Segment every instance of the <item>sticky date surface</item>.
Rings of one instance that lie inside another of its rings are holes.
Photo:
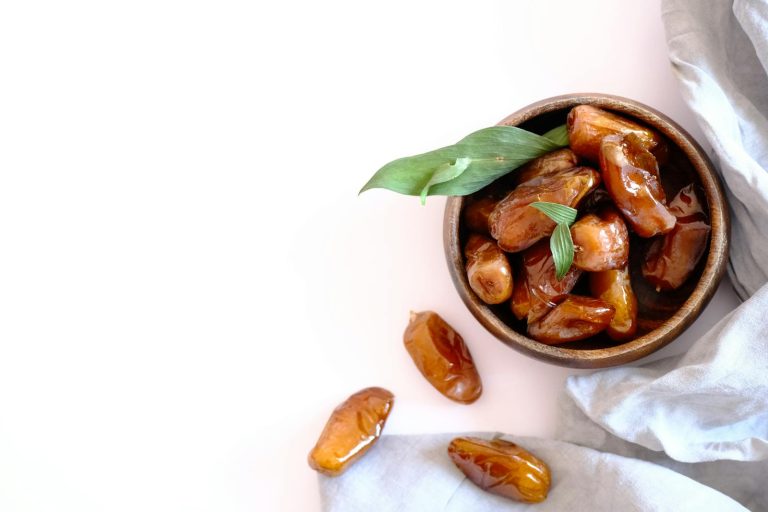
[[[370,387],[355,393],[334,409],[316,444],[309,454],[308,461],[311,468],[329,476],[337,476],[367,452],[379,438],[394,403],[394,395],[388,390],[378,387]]]
[[[466,404],[471,403],[478,399],[482,392],[482,382],[471,355],[462,337],[438,315],[431,311],[411,314],[410,322],[404,333],[404,345],[418,369],[431,385],[449,399]]]
[[[544,462],[516,444],[500,439],[489,441],[473,437],[460,437],[452,440],[448,448],[448,453],[452,461],[472,482],[485,491],[526,503],[537,503],[545,500],[549,491],[551,479],[549,468]]]

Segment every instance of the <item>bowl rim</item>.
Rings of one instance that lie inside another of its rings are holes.
[[[465,197],[455,196],[449,197],[446,202],[443,225],[444,251],[452,280],[463,302],[473,315],[488,331],[505,344],[527,355],[552,364],[576,368],[602,368],[628,363],[646,356],[674,341],[699,315],[712,298],[727,268],[730,222],[727,204],[718,174],[705,151],[688,132],[670,118],[653,108],[628,98],[600,93],[574,93],[547,98],[530,104],[505,117],[498,125],[516,126],[543,114],[583,104],[607,109],[633,118],[665,135],[671,142],[678,146],[689,160],[701,180],[707,199],[711,226],[709,250],[703,273],[692,293],[674,314],[655,329],[633,340],[615,346],[597,349],[575,349],[543,344],[517,332],[496,316],[491,309],[478,298],[470,288],[464,268],[463,256],[459,241],[461,212]]]

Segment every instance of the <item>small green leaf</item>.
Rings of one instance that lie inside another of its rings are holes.
[[[384,188],[403,194],[420,196],[425,195],[451,195],[458,196],[467,195],[477,191],[509,172],[533,159],[563,146],[546,137],[516,127],[506,126],[495,126],[480,130],[469,135],[454,145],[421,154],[392,161],[377,171],[360,192],[375,188]],[[466,167],[460,172],[457,163],[463,159],[469,159]],[[457,173],[454,177],[431,182],[435,176],[449,177],[452,173]]]
[[[442,165],[435,171],[427,184],[425,185],[420,194],[421,204],[425,204],[427,195],[431,186],[453,180],[466,170],[471,161],[470,158],[463,157],[457,158],[455,162]]]
[[[558,224],[565,224],[568,226],[574,222],[578,213],[576,209],[558,203],[544,202],[533,202],[529,205],[541,211]]]
[[[553,232],[550,239],[550,248],[552,253],[556,271],[556,276],[558,280],[562,279],[566,274],[572,265],[574,256],[574,247],[569,227],[567,224],[559,223]]]
[[[567,125],[561,125],[545,133],[543,137],[547,138],[556,144],[560,146],[567,146],[569,143]]]

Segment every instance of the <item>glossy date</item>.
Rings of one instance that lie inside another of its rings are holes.
[[[515,172],[516,183],[521,184],[527,182],[535,178],[552,174],[561,171],[567,170],[577,166],[578,158],[569,148],[558,149],[533,160],[525,165]]]
[[[611,304],[596,298],[573,295],[569,295],[540,319],[528,324],[528,334],[534,339],[546,344],[553,345],[584,339],[592,336],[607,328],[616,310]]]
[[[638,324],[637,320],[638,308],[637,300],[631,285],[630,274],[627,266],[620,269],[610,270],[601,272],[589,273],[590,290],[593,296],[610,304],[615,308],[615,314],[606,330],[606,334],[613,340],[622,341],[630,339],[636,334]]]
[[[597,272],[625,267],[629,257],[629,235],[626,225],[617,211],[611,207],[604,207],[595,214],[587,214],[571,226],[571,233],[575,251],[573,264],[584,271]]]
[[[509,299],[512,294],[513,284],[512,271],[507,257],[494,240],[479,234],[471,234],[465,246],[466,271],[470,286],[480,299],[487,304],[499,304]]]
[[[387,390],[379,387],[370,387],[355,393],[334,409],[316,444],[309,454],[308,461],[311,468],[330,477],[339,475],[370,449],[380,436],[394,402],[394,395]]]
[[[659,290],[671,290],[679,288],[689,277],[704,253],[710,231],[708,217],[692,185],[688,185],[681,190],[669,204],[669,209],[676,218],[677,222],[673,230],[660,239],[654,240],[650,247],[642,268],[643,276]]]
[[[581,105],[573,108],[569,113],[567,119],[567,124],[570,146],[574,153],[580,157],[597,162],[601,143],[604,137],[611,135],[635,134],[644,147],[662,162],[666,159],[667,147],[661,136],[652,130],[626,118],[605,110],[588,105]]]
[[[404,333],[404,345],[418,369],[431,385],[446,397],[460,403],[469,404],[478,399],[482,392],[482,382],[471,355],[461,336],[437,314],[431,311],[411,313],[410,322]]]
[[[526,273],[522,265],[516,266],[512,297],[510,302],[511,310],[514,315],[518,320],[527,319],[531,306],[531,300],[529,286]]]
[[[625,136],[617,135],[604,138],[600,147],[600,165],[605,186],[616,205],[632,228],[640,236],[646,238],[669,232],[675,227],[676,219],[665,204],[665,195],[659,179],[658,166],[654,157],[643,145],[642,139],[631,133]]]
[[[549,467],[543,461],[516,444],[501,439],[487,440],[474,437],[460,437],[452,440],[448,448],[448,454],[454,463],[470,481],[485,491],[518,501],[528,503],[537,503],[546,500],[550,486],[551,478]]]
[[[545,176],[540,176],[520,185],[499,202],[490,215],[488,223],[492,237],[496,239],[500,248],[508,252],[516,252],[524,250],[543,238],[551,234],[555,227],[555,222],[540,211],[530,206],[530,203],[538,201],[558,203],[575,208],[581,200],[601,182],[599,172],[587,167],[577,167],[572,169]]]
[[[554,307],[570,293],[583,272],[573,265],[561,280],[557,280],[554,260],[547,240],[542,240],[524,252],[522,259],[523,269],[528,286],[529,305],[528,322],[534,322],[546,314],[550,309]]]

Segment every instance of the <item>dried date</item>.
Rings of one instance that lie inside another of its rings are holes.
[[[482,393],[482,382],[471,355],[462,337],[438,315],[431,311],[411,313],[410,322],[404,333],[404,345],[418,369],[431,385],[449,399],[466,404],[476,401]]]
[[[595,272],[620,268],[626,266],[629,256],[629,234],[626,226],[620,214],[613,207],[603,207],[595,214],[587,214],[576,222],[571,228],[571,233],[574,245],[574,259],[573,264],[584,271]]]
[[[650,237],[669,232],[675,227],[676,219],[665,205],[665,195],[659,180],[658,166],[654,157],[644,146],[642,139],[631,133],[625,136],[617,135],[604,138],[600,147],[600,165],[605,186],[616,205],[632,228],[641,237]]]
[[[659,290],[671,290],[679,288],[690,276],[704,253],[711,228],[709,224],[707,215],[692,185],[688,185],[681,190],[669,204],[669,209],[677,220],[674,229],[663,237],[652,242],[642,268],[643,276]]]
[[[507,257],[492,239],[478,234],[471,234],[465,246],[466,271],[470,286],[480,299],[487,304],[499,304],[509,299],[512,294],[513,284],[513,277],[511,268]]]
[[[601,182],[599,172],[587,167],[577,167],[572,169],[545,176],[540,176],[520,185],[499,202],[490,215],[488,223],[492,237],[496,239],[500,248],[508,252],[516,252],[524,250],[543,238],[551,234],[555,227],[555,222],[540,211],[530,206],[530,203],[538,201],[558,203],[575,208],[581,200]]]
[[[533,339],[549,345],[559,344],[584,339],[592,336],[607,328],[615,312],[615,307],[604,301],[590,297],[570,295],[540,319],[528,324],[528,333]]]
[[[547,240],[542,240],[524,252],[522,259],[523,269],[528,286],[529,303],[528,322],[534,322],[546,314],[571,292],[582,273],[580,269],[572,266],[563,278],[558,280],[556,276],[556,270],[553,257]]]
[[[574,153],[580,157],[597,162],[601,143],[605,136],[615,135],[635,134],[644,147],[662,162],[666,159],[667,147],[662,137],[654,131],[626,118],[605,110],[588,105],[579,105],[570,111],[567,118],[567,125],[569,137],[569,144]]]
[[[329,476],[338,476],[369,450],[378,439],[383,429],[394,402],[394,395],[387,390],[379,387],[370,387],[355,393],[334,409],[316,444],[309,454],[308,461],[311,468]]]
[[[491,493],[525,503],[536,503],[544,501],[547,497],[551,481],[550,471],[546,463],[521,447],[511,442],[500,439],[488,440],[472,437],[460,437],[452,440],[448,448],[448,453],[451,459],[467,478],[480,488]]]
[[[525,165],[515,172],[516,182],[520,184],[530,181],[535,178],[552,174],[561,171],[567,170],[577,166],[578,160],[577,156],[568,148],[558,149],[533,160]]]
[[[636,334],[638,325],[638,303],[632,288],[628,266],[619,269],[597,272],[589,274],[590,290],[593,296],[610,304],[615,308],[615,314],[606,330],[609,337],[614,340],[621,341],[630,339]]]

